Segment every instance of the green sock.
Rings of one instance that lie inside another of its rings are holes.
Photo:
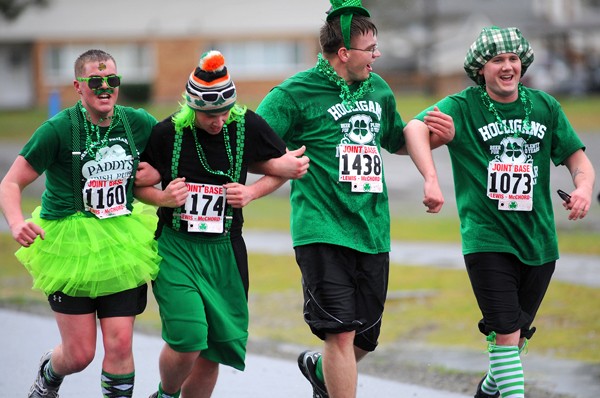
[[[101,377],[101,385],[103,398],[129,398],[133,396],[134,381],[135,377],[135,372],[123,375],[116,375],[108,373],[102,370]]]
[[[489,370],[484,381],[482,384],[481,388],[482,392],[483,392],[488,395],[495,395],[498,390],[497,386],[490,372]]]
[[[64,376],[62,376],[56,373],[53,369],[51,364],[51,360],[49,360],[44,367],[42,373],[46,381],[49,384],[53,386],[59,386],[62,382],[64,378]]]
[[[162,383],[159,383],[158,394],[158,398],[179,398],[181,393],[181,390],[180,390],[175,393],[171,394],[165,393],[163,389],[162,388]]]
[[[524,391],[524,378],[522,364],[520,359],[518,346],[498,346],[494,344],[490,344],[489,349],[490,371],[491,375],[497,386],[502,398],[522,398],[525,396]]]
[[[324,382],[323,368],[322,361],[322,356],[319,356],[316,365],[315,373],[317,377],[320,381]]]

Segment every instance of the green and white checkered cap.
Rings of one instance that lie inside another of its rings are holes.
[[[500,28],[496,26],[484,28],[476,40],[469,49],[465,58],[464,64],[464,68],[468,76],[478,84],[484,84],[483,76],[478,74],[479,70],[492,58],[500,54],[509,53],[514,53],[518,55],[522,63],[521,76],[523,76],[528,68],[534,60],[533,50],[528,42],[517,28]]]

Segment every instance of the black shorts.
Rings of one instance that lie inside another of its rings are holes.
[[[354,345],[365,351],[374,351],[377,345],[388,284],[389,274],[389,253],[367,254],[345,247],[327,244],[311,244],[295,247],[296,259],[301,271],[304,297],[304,318],[313,333],[321,339],[325,339],[327,333],[337,333],[356,331]]]
[[[133,316],[141,314],[147,306],[147,294],[148,286],[145,284],[136,288],[105,296],[101,296],[96,298],[82,297],[75,297],[67,295],[59,291],[49,295],[48,300],[53,311],[64,314],[77,315],[93,313],[97,313],[98,318]]]
[[[475,296],[483,317],[479,324],[480,331],[487,336],[492,331],[501,334],[510,334],[516,331],[521,330],[521,336],[530,339],[535,331],[531,326],[544,297],[548,287],[555,268],[555,261],[537,266],[533,266],[522,263],[515,255],[508,253],[493,253],[485,252],[469,254],[464,256],[466,267]]]

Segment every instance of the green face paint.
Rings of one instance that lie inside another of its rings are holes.
[[[93,90],[94,94],[96,95],[100,95],[105,93],[109,94],[113,94],[114,90],[115,89],[109,88],[105,89],[97,89]]]

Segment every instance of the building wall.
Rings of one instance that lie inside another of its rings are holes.
[[[184,38],[153,38],[135,41],[140,45],[147,45],[151,50],[151,75],[147,81],[141,84],[150,87],[149,101],[157,103],[179,102],[189,76],[196,66],[202,52],[214,45],[214,38],[186,37]],[[110,49],[122,45],[130,44],[131,41],[115,39],[103,42],[109,49],[85,39],[78,39],[69,41],[51,40],[39,40],[32,47],[31,61],[33,78],[34,106],[47,107],[51,93],[58,93],[62,104],[73,104],[78,98],[72,84],[73,75],[72,64],[75,60],[75,56],[68,60],[68,78],[50,79],[47,72],[50,68],[47,54],[50,48],[64,46],[76,46],[80,48],[98,48],[105,49],[115,57],[119,68],[119,73],[123,74],[123,84],[120,101],[125,100],[125,90],[135,90],[128,81],[135,80],[132,75],[135,71],[123,72],[122,62],[119,56],[112,53]],[[295,70],[277,74],[271,73],[267,70],[260,78],[232,75],[239,92],[240,100],[255,104],[266,95],[271,88],[290,75],[316,63],[316,55],[319,50],[316,38],[312,36],[303,37],[297,36],[289,39],[297,43],[304,49],[300,66]],[[232,37],[228,40],[243,42],[244,37]],[[271,39],[263,38],[266,42],[280,38],[276,37]]]
[[[173,101],[179,101],[184,90],[187,81],[190,74],[194,69],[198,62],[201,49],[207,44],[200,39],[195,38],[192,39],[156,40],[153,44],[155,51],[156,72],[152,89],[152,97],[153,101],[161,103]]]

